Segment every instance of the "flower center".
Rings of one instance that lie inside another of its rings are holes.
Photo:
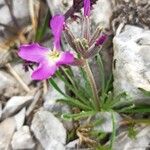
[[[51,60],[55,61],[57,59],[59,59],[57,58],[61,55],[60,54],[58,51],[54,50],[52,52],[51,50],[48,54],[48,56]]]

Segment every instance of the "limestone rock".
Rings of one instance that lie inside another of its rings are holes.
[[[26,0],[21,0],[23,1],[18,0],[14,0],[12,4],[10,5],[13,5],[14,16],[18,19],[23,19],[27,17],[28,16],[29,16],[28,4]],[[5,2],[2,4],[5,4],[1,7],[0,11],[1,15],[0,18],[0,22],[4,24],[8,24],[7,25],[12,22],[12,19],[8,8]]]
[[[2,113],[2,118],[4,118],[8,117],[12,115],[16,112],[20,110],[21,108],[25,107],[32,101],[33,97],[34,96],[15,96],[13,97],[9,100],[8,101],[5,106]]]
[[[0,82],[1,80],[0,85],[0,95],[7,96],[5,97],[10,97],[18,93],[19,93],[20,90],[18,89],[18,85],[13,77],[7,73],[3,71],[0,71]]]
[[[23,125],[25,120],[26,107],[25,109],[25,107],[19,112],[17,112],[19,113],[15,115],[14,118],[16,122],[16,127],[18,131]]]
[[[139,103],[145,103],[150,104],[150,102],[143,94],[138,88],[141,88],[145,90],[150,91],[150,68],[149,70],[150,64],[150,35],[150,30],[145,30],[141,28],[133,26],[127,25],[126,24],[124,31],[118,35],[114,37],[113,41],[114,47],[114,60],[113,64],[114,68],[113,67],[114,81],[114,91],[116,95],[123,92],[127,92],[133,99],[134,100]]]
[[[79,139],[76,139],[76,140],[69,142],[66,146],[66,150],[75,149],[77,149],[79,145],[80,142]]]
[[[51,113],[47,111],[39,110],[35,115],[32,121],[31,129],[35,136],[39,141],[43,147],[43,148],[48,150],[51,146],[56,148],[57,149],[63,146],[66,142],[66,129],[64,128],[62,123]]]
[[[112,11],[111,4],[110,0],[98,0],[96,4],[94,6],[93,4],[92,15],[92,21],[97,25],[101,24],[103,26],[106,28],[108,28],[110,25],[110,18],[112,15]]]
[[[11,139],[15,131],[16,125],[14,118],[7,118],[7,119],[0,123],[0,150],[10,150],[10,145]]]
[[[115,142],[113,150],[147,150],[145,149],[149,147],[150,135],[150,128],[149,126],[147,127],[141,127],[137,129],[138,131],[137,135],[136,135],[135,139],[133,139],[129,138],[127,133],[126,132],[122,132],[116,139],[116,142]]]
[[[58,99],[62,99],[65,97],[56,90],[55,89],[54,87],[50,86],[47,93],[44,95],[44,108],[49,111],[54,112],[63,112],[63,109],[67,109],[62,107],[63,105],[64,104],[58,103],[57,102]],[[64,82],[63,82],[60,80],[56,80],[57,85],[59,85],[59,87],[64,93],[65,91],[65,86]]]
[[[0,119],[1,121],[2,111],[2,105],[0,101]]]
[[[27,126],[23,126],[23,127],[18,130],[18,131],[14,133],[11,144],[13,149],[14,150],[23,149],[27,149],[25,150],[30,149],[34,149],[35,145],[35,144],[31,135],[30,130],[29,132],[29,127]]]
[[[60,114],[67,113],[71,113],[70,107],[67,105],[56,101],[59,99],[63,99],[65,97],[61,94],[51,86],[51,88],[50,86],[46,95],[44,95],[44,109],[48,111],[52,112],[57,115]],[[64,126],[67,130],[71,130],[73,127],[73,123],[72,121],[62,120]],[[57,84],[58,84],[60,89],[65,93],[65,86],[64,82],[63,82],[60,80],[56,80]]]
[[[31,68],[28,72],[25,72],[24,68],[23,70],[23,64],[15,64],[14,63],[13,68],[22,79],[28,86],[31,82],[32,80],[31,76],[32,72]]]

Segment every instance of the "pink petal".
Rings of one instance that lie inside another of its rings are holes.
[[[90,0],[84,0],[84,16],[90,16],[90,11],[91,7],[90,2],[91,4]]]
[[[49,61],[45,61],[41,63],[40,64],[36,70],[32,73],[32,79],[35,80],[42,80],[50,78],[55,72],[57,69],[58,68],[55,63],[51,64],[50,63]]]
[[[60,57],[58,61],[57,62],[58,67],[59,66],[65,64],[72,64],[74,61],[74,57],[72,53],[68,52],[61,52],[60,55]]]
[[[58,51],[60,49],[60,45],[61,35],[63,30],[64,20],[65,22],[65,17],[62,15],[56,15],[51,19],[50,24],[50,26],[52,30],[52,32],[54,36],[54,46]]]
[[[48,51],[48,49],[39,45],[40,44],[34,43],[36,44],[25,44],[20,46],[18,54],[22,59],[33,62],[37,62],[37,63],[41,61],[41,59],[42,61],[44,56]]]

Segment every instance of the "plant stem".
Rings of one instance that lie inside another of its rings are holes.
[[[100,106],[99,102],[98,93],[95,81],[91,70],[89,65],[88,60],[85,59],[85,65],[83,69],[84,69],[87,75],[87,77],[89,81],[92,91],[93,95],[93,100],[96,110],[97,110],[101,109],[99,108]]]

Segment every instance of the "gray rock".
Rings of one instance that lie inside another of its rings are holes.
[[[67,105],[56,101],[59,99],[63,99],[65,97],[57,91],[51,86],[51,88],[50,86],[46,95],[44,95],[44,102],[45,100],[43,107],[44,105],[45,110],[52,112],[57,115],[59,115],[65,113],[71,113],[70,107]],[[64,127],[68,130],[72,130],[73,126],[73,122],[71,121],[62,120]],[[59,87],[65,94],[65,86],[64,82],[61,82],[63,81],[57,79],[56,81],[59,86]]]
[[[20,23],[20,21],[25,23],[26,20],[27,22],[26,18],[29,17],[29,9],[28,2],[25,0],[19,1],[21,0],[13,0],[13,1],[9,3],[12,5],[13,5],[13,12],[16,19],[18,19],[18,23]],[[0,15],[1,13],[0,19],[0,23],[2,23],[8,25],[13,22],[13,21],[8,8],[6,4],[4,3],[6,2],[2,3],[6,5],[3,5],[0,10]]]
[[[0,150],[10,150],[10,145],[11,139],[15,131],[16,125],[14,118],[7,118],[7,119],[0,123]]]
[[[1,121],[2,111],[2,105],[0,101],[0,119]]]
[[[0,0],[0,5],[4,4],[4,0]]]
[[[7,73],[3,71],[0,71],[0,82],[1,80],[0,85],[0,95],[2,95],[6,97],[10,97],[14,95],[19,93],[20,89],[19,91],[18,85],[13,77],[11,76]]]
[[[52,15],[54,15],[58,13],[65,13],[68,9],[71,5],[72,7],[72,1],[67,1],[67,3],[66,1],[67,5],[64,5],[63,2],[58,0],[52,1],[47,0],[48,5],[51,11]]]
[[[48,150],[52,146],[56,148],[58,146],[59,149],[61,144],[61,146],[66,143],[66,129],[64,128],[62,123],[51,113],[47,111],[41,111],[43,110],[39,111],[35,114],[33,119],[32,122],[31,129],[33,132],[35,136],[39,141],[43,147],[43,148]]]
[[[40,143],[36,141],[36,150],[44,150],[44,149]]]
[[[2,67],[11,60],[12,60],[11,52],[10,52],[8,47],[2,48],[4,47],[0,47],[0,67]],[[2,38],[0,35],[0,43]]]
[[[1,5],[0,10],[0,23],[4,25],[1,26],[0,24],[0,44],[2,44],[2,45],[9,39],[13,37],[14,38],[17,34],[18,30],[23,28],[24,27],[28,24],[30,20],[29,8],[28,4],[29,5],[28,1],[24,0],[14,0],[12,1],[8,1],[9,5],[10,5],[11,11],[13,15],[11,15],[11,14],[8,7],[5,2]],[[10,57],[8,53],[8,57],[5,57],[8,59]],[[8,45],[9,44],[5,45],[8,46]],[[8,60],[3,60],[6,61]]]
[[[69,142],[66,146],[66,150],[70,150],[75,149],[73,150],[77,149],[78,146],[80,141],[78,140],[80,139],[76,139],[76,140]]]
[[[96,4],[94,6],[93,4],[92,15],[92,20],[96,25],[100,25],[100,24],[106,28],[109,28],[110,26],[110,18],[112,15],[111,1],[109,0],[98,0]]]
[[[98,113],[94,116],[91,118],[91,122],[98,121],[98,120],[100,121],[99,125],[94,126],[93,130],[99,131],[103,132],[110,133],[113,131],[112,116],[111,112],[100,112]],[[119,128],[119,124],[122,119],[120,115],[117,113],[112,114],[114,115],[115,125],[116,129],[117,129]],[[87,119],[86,121],[84,120],[83,120],[82,119],[81,124],[86,124]]]
[[[112,116],[111,112],[99,112],[101,113],[97,113],[95,117],[95,120],[102,120],[102,124],[94,127],[94,131],[95,130],[106,132],[109,133],[107,132],[112,132],[113,131]],[[122,119],[120,115],[118,113],[114,113],[115,126],[117,130],[119,128],[119,124]]]
[[[16,112],[20,110],[21,108],[25,107],[32,101],[33,97],[34,96],[15,96],[13,97],[9,100],[8,101],[5,106],[2,112],[2,118],[4,118],[8,117],[12,115]]]
[[[52,144],[49,144],[47,148],[44,150],[65,150],[65,146],[61,143],[56,140],[52,140],[51,143]]]
[[[15,64],[14,63],[13,68],[16,72],[27,85],[29,85],[31,83],[32,79],[31,76],[32,72],[31,68],[28,72],[25,72],[24,68],[23,70],[23,64]]]
[[[56,90],[55,89],[53,86],[50,86],[47,93],[44,95],[44,108],[49,111],[54,112],[61,112],[65,111],[65,112],[69,110],[65,110],[69,108],[65,108],[67,107],[66,104],[64,109],[62,106],[64,105],[60,103],[57,103],[57,100],[60,99],[64,99],[64,96],[61,94]],[[65,93],[65,86],[64,82],[60,81],[62,80],[57,79],[56,82],[58,86],[59,84],[59,88]]]
[[[14,118],[16,122],[16,127],[18,131],[23,125],[25,120],[26,107],[25,109],[25,107],[19,112],[17,112],[19,113],[15,115]]]
[[[141,28],[133,26],[127,25],[126,26],[123,32],[116,36],[115,36],[113,41],[114,47],[114,63],[115,68],[113,68],[114,80],[114,90],[115,94],[118,94],[123,92],[127,92],[133,99],[134,100],[139,103],[146,103],[150,104],[150,101],[144,96],[138,88],[142,88],[148,91],[150,91],[150,83],[149,85],[150,79],[150,68],[149,70],[150,62],[150,34],[150,30],[145,30]]]
[[[149,147],[150,135],[150,127],[148,126],[146,127],[141,127],[135,130],[138,130],[138,134],[137,134],[135,139],[132,139],[128,137],[128,133],[124,132],[123,132],[117,137],[114,145],[113,150],[147,150],[145,149]]]
[[[23,126],[23,127],[18,130],[18,131],[14,133],[11,143],[13,150],[24,149],[34,149],[35,145],[35,144],[32,137],[28,126]]]

